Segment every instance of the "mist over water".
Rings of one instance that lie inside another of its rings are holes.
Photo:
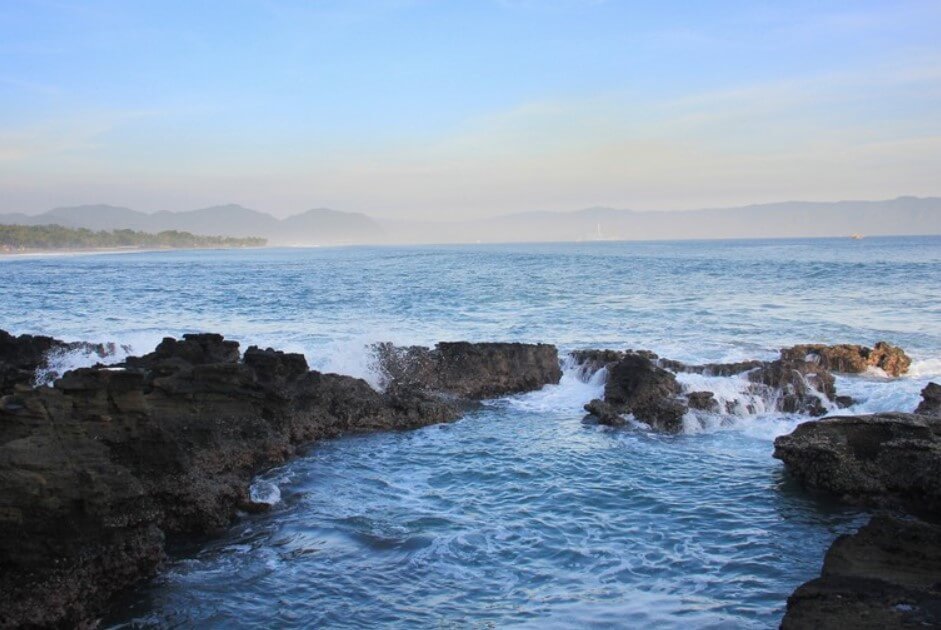
[[[313,445],[304,456],[259,478],[252,494],[275,505],[269,514],[243,517],[214,542],[180,544],[164,574],[129,594],[105,625],[225,627],[233,624],[349,627],[405,625],[563,627],[602,625],[685,627],[775,627],[788,594],[819,571],[824,551],[835,536],[862,523],[865,512],[826,503],[793,487],[772,455],[772,439],[807,419],[774,413],[765,401],[753,400],[753,409],[691,418],[685,434],[675,436],[581,425],[582,405],[602,391],[604,374],[586,375],[567,363],[562,382],[537,392],[488,402],[458,422],[414,431],[342,438]],[[913,409],[925,382],[941,379],[941,237],[650,243],[616,243],[215,251],[17,258],[0,261],[0,326],[15,333],[45,333],[69,340],[112,341],[146,353],[164,336],[207,330],[250,344],[304,352],[314,368],[374,378],[368,344],[377,341],[430,344],[440,340],[515,340],[553,342],[563,350],[586,347],[641,348],[690,363],[773,357],[781,346],[804,342],[872,344],[881,338],[903,347],[915,359],[910,376],[892,380],[879,373],[838,377],[837,390],[857,399],[849,413]],[[729,401],[744,395],[742,379],[680,375],[690,389],[708,388]],[[64,367],[88,363],[97,357],[61,357]]]

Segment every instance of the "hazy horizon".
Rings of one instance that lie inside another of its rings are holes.
[[[140,5],[109,0],[84,2],[27,0],[0,7],[0,195],[4,212],[38,213],[88,200],[150,212],[200,209],[228,199],[282,218],[317,206],[364,213],[380,219],[471,220],[525,211],[566,211],[595,206],[644,210],[719,208],[793,200],[891,199],[901,195],[941,197],[941,44],[941,6],[936,2],[735,3],[676,3],[646,8],[612,0],[485,0],[477,3],[424,0],[332,0],[315,4],[285,0]]]

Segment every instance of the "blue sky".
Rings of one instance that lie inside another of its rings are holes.
[[[8,0],[0,5],[0,211],[39,211],[58,205],[106,202],[145,210],[184,209],[232,201],[281,215],[321,206],[391,217],[456,218],[538,209],[565,210],[597,205],[646,209],[673,209],[796,199],[876,198],[941,194],[941,2],[620,2],[613,0],[349,0],[343,1],[231,0],[227,2]]]

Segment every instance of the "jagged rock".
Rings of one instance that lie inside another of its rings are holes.
[[[878,367],[891,376],[899,376],[906,373],[912,362],[903,350],[884,341],[879,341],[872,348],[850,344],[842,344],[829,346],[821,344],[804,344],[782,349],[781,354],[783,360],[790,362],[812,362],[829,371],[847,373],[863,373],[870,367]]]
[[[427,391],[438,392],[475,400],[536,390],[546,385],[560,382],[561,372],[557,349],[548,344],[443,342],[430,349],[421,346],[399,347],[386,343],[375,346],[379,367],[385,382],[419,387]]]
[[[848,502],[871,505],[902,507],[921,514],[941,515],[941,418],[899,413],[888,413],[863,416],[829,418],[799,425],[791,434],[779,437],[775,441],[774,457],[783,460],[790,474],[806,487],[831,493]]]
[[[159,363],[173,359],[179,359],[191,365],[226,363],[233,364],[238,363],[240,356],[238,342],[224,340],[223,335],[210,333],[184,334],[182,341],[169,337],[164,338],[152,353],[139,357],[129,357],[126,364],[131,367],[150,368]]]
[[[694,391],[686,394],[688,408],[702,411],[717,412],[719,409],[719,405],[713,393],[709,391]]]
[[[941,417],[941,385],[931,382],[921,391],[922,399],[914,413],[928,415],[936,417]]]
[[[821,576],[800,586],[788,599],[787,610],[781,625],[784,630],[811,628],[825,630],[941,627],[941,526],[912,520],[905,520],[882,515],[875,517],[855,534],[839,537],[826,554]]]
[[[24,334],[16,337],[0,328],[0,395],[11,393],[17,385],[31,385],[36,381],[39,370],[49,370],[49,359],[60,353],[79,351],[102,358],[112,355],[118,350],[114,344],[96,344],[81,342],[69,343],[46,336]],[[51,370],[44,376],[50,380],[60,375]]]
[[[589,415],[582,421],[586,424],[597,424],[616,427],[626,426],[627,422],[625,418],[619,414],[617,410],[611,405],[599,399],[594,399],[584,406]]]
[[[670,432],[678,432],[682,430],[682,419],[688,408],[678,399],[680,387],[674,374],[655,365],[653,360],[647,354],[627,353],[622,359],[608,367],[608,377],[604,392],[604,402],[611,406],[620,413],[632,413],[636,419],[646,423],[655,429]]]
[[[51,387],[32,388],[20,385],[0,400],[0,593],[0,626],[76,626],[87,622],[113,593],[152,573],[163,557],[163,535],[212,532],[229,523],[239,509],[254,509],[248,488],[254,472],[285,460],[298,445],[347,432],[412,428],[457,418],[460,408],[444,399],[402,385],[380,394],[359,378],[308,371],[303,356],[250,348],[241,362],[237,344],[216,335],[188,335],[181,341],[165,339],[151,355],[128,361],[125,368],[93,367],[68,372]]]
[[[668,359],[661,359],[657,362],[659,366],[674,372],[698,373],[708,376],[720,376],[725,377],[743,373],[756,368],[763,366],[765,362],[754,360],[730,363],[687,364],[682,362]]]
[[[619,361],[624,357],[625,353],[622,351],[606,349],[585,349],[572,351],[570,355],[579,367],[580,366],[584,373],[590,375]]]
[[[788,413],[804,413],[817,416],[824,415],[828,410],[823,400],[833,401],[835,397],[835,380],[832,374],[816,363],[788,358],[784,358],[765,363],[760,367],[748,373],[748,378],[765,398],[775,398],[778,410]]]

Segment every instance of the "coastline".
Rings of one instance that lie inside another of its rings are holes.
[[[50,249],[33,249],[9,251],[0,250],[0,260],[22,258],[80,256],[104,254],[123,254],[156,253],[183,251],[241,250],[254,250],[271,248],[266,244],[265,246],[227,247],[218,246],[206,247],[174,247],[152,248],[123,247],[105,248]]]

